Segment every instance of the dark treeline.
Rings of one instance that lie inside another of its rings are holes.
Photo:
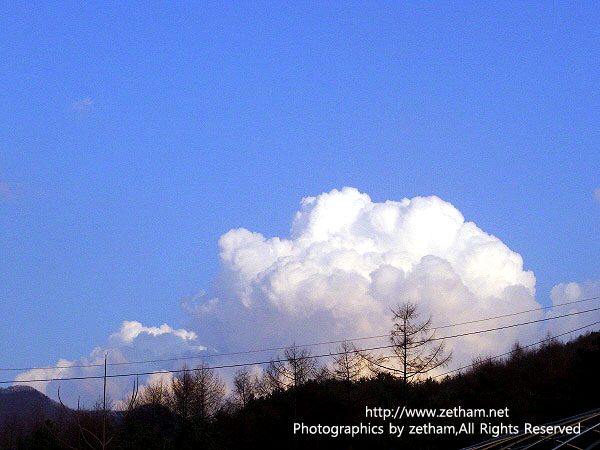
[[[484,420],[522,425],[525,421],[540,424],[596,408],[600,405],[597,365],[600,355],[600,333],[594,332],[566,344],[550,341],[538,349],[525,350],[517,345],[510,356],[501,360],[478,360],[474,366],[462,373],[438,381],[428,378],[406,383],[401,375],[377,371],[346,342],[330,370],[320,366],[306,348],[290,347],[257,378],[242,368],[236,375],[232,393],[226,397],[224,384],[216,371],[205,365],[176,374],[172,382],[157,382],[142,390],[133,398],[127,411],[109,413],[103,432],[103,411],[100,404],[94,410],[70,411],[60,420],[38,420],[35,428],[17,438],[6,435],[12,431],[4,424],[0,436],[2,448],[39,449],[208,449],[265,448],[270,443],[291,443],[293,448],[361,448],[405,445],[409,448],[457,448],[489,438],[478,434],[458,436],[404,436],[400,438],[389,436],[386,421],[365,416],[365,407],[395,408],[401,406],[428,408],[508,408],[509,419],[472,419],[475,423]],[[384,436],[337,437],[293,434],[294,422],[309,425],[384,425]],[[430,421],[440,425],[464,422],[471,419],[403,419],[402,424],[418,424]]]

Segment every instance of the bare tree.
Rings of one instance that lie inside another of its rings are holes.
[[[284,390],[297,387],[311,379],[317,375],[318,371],[316,359],[312,357],[309,349],[305,347],[302,348],[292,343],[292,346],[288,347],[284,350],[284,356],[271,361],[265,372],[265,378],[267,382],[273,390]]]
[[[171,386],[172,395],[171,402],[171,409],[184,420],[194,417],[207,420],[215,413],[221,404],[225,393],[224,383],[218,375],[209,367],[207,363],[203,362],[194,369],[184,368],[178,372],[172,381]]]
[[[241,408],[245,408],[252,399],[254,399],[256,392],[256,385],[249,372],[246,367],[244,367],[236,372],[233,382],[233,395],[234,403]]]
[[[451,358],[451,353],[445,355],[445,348],[443,340],[438,345],[433,344],[434,334],[431,330],[431,316],[424,322],[417,322],[418,314],[416,304],[407,302],[399,305],[397,309],[393,310],[394,318],[394,324],[391,335],[391,339],[395,356],[399,360],[402,379],[407,383],[417,380],[430,371],[447,365]]]
[[[267,368],[260,376],[256,376],[253,378],[253,382],[256,394],[259,397],[266,398],[273,390],[273,386],[270,380],[271,377],[267,375]]]
[[[152,420],[156,422],[164,415],[165,409],[171,406],[171,384],[163,379],[160,379],[145,386],[138,397],[138,401],[136,402],[136,406],[145,406],[150,412]]]
[[[316,381],[320,383],[326,382],[328,380],[332,379],[332,374],[331,372],[326,365],[321,365],[323,366],[317,366],[315,370],[315,373],[313,379]]]
[[[170,403],[171,403],[171,409],[183,419],[185,420],[192,416],[192,405],[195,387],[194,377],[193,376],[190,369],[186,366],[184,366],[181,371],[177,372],[171,383],[171,391],[172,395]]]
[[[334,361],[332,373],[336,379],[343,380],[349,383],[358,380],[361,376],[365,367],[365,359],[359,354],[359,350],[355,347],[353,343],[345,340],[336,349],[336,353],[332,355]]]
[[[148,405],[155,408],[165,407],[169,405],[170,387],[163,379],[157,381],[146,386],[139,397],[139,405]]]
[[[209,367],[207,363],[203,361],[193,372],[193,380],[195,385],[192,402],[194,415],[201,419],[206,420],[213,416],[218,409],[222,402],[225,394],[225,387],[224,383],[218,375]]]

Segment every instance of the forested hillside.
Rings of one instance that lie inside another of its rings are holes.
[[[47,448],[99,448],[110,439],[107,449],[238,449],[263,448],[272,442],[292,444],[297,448],[364,448],[375,445],[385,448],[402,443],[412,448],[457,448],[491,437],[478,432],[451,436],[430,431],[422,435],[408,434],[408,426],[430,423],[437,426],[474,423],[477,431],[481,422],[521,425],[526,422],[540,424],[596,408],[600,403],[596,368],[600,355],[600,333],[594,331],[566,344],[550,341],[535,350],[516,348],[510,356],[501,360],[480,360],[472,367],[462,373],[436,380],[430,378],[406,384],[403,379],[382,371],[365,378],[350,372],[323,370],[305,353],[304,375],[287,384],[268,383],[268,376],[255,380],[245,371],[239,371],[233,393],[226,397],[218,373],[207,367],[179,373],[171,384],[164,383],[152,386],[139,393],[129,411],[113,412],[107,415],[106,437],[102,440],[102,410],[70,412],[64,420],[58,420],[45,410],[36,412],[32,403],[21,403],[23,410],[33,407],[27,419],[36,423],[31,432],[15,433],[14,408],[2,412],[4,419],[0,442],[4,448],[40,449]],[[405,407],[414,408],[506,410],[507,418],[421,418],[385,420],[373,413],[374,409]],[[0,393],[0,404],[6,409],[6,395],[19,395],[24,399],[33,395],[30,390],[13,389],[13,393]],[[401,437],[389,435],[389,424],[407,427]],[[346,436],[353,426],[358,427],[362,424],[362,429],[352,437]],[[283,364],[275,369],[286,370]]]

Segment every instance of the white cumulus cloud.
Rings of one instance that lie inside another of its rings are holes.
[[[369,196],[353,188],[346,188],[303,199],[293,221],[289,238],[267,237],[244,228],[234,229],[223,235],[219,241],[223,272],[218,280],[219,302],[213,313],[197,318],[205,332],[213,325],[215,343],[238,349],[243,348],[356,337],[390,332],[391,324],[391,309],[404,300],[417,303],[424,319],[432,314],[434,326],[499,315],[541,306],[535,300],[535,277],[531,271],[524,270],[522,257],[510,249],[499,239],[467,221],[453,205],[435,196],[374,203]],[[455,356],[455,364],[468,362],[479,353],[492,354],[504,351],[518,339],[523,343],[539,337],[539,327],[534,326],[457,339],[447,342]],[[439,336],[512,323],[498,321],[437,332]],[[542,318],[543,312],[528,314],[525,320]]]

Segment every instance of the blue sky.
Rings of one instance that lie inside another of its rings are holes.
[[[14,2],[4,5],[0,20],[0,87],[0,316],[0,351],[2,366],[53,364],[60,357],[77,358],[101,343],[127,319],[151,325],[185,326],[180,302],[201,290],[208,290],[219,271],[218,238],[232,228],[243,227],[269,236],[287,236],[301,198],[352,185],[378,202],[435,194],[455,206],[466,217],[519,253],[537,278],[537,301],[548,305],[550,289],[560,282],[598,280],[600,202],[594,200],[594,190],[600,186],[599,116],[600,100],[598,4],[567,2],[441,2],[402,4],[397,2],[341,3],[242,2],[233,5],[181,2],[160,3],[28,4]]]

